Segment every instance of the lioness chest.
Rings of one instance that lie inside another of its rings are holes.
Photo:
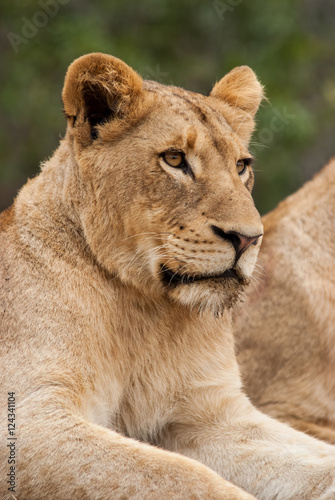
[[[163,311],[143,301],[139,303],[135,292],[133,296],[127,290],[127,301],[119,289],[115,292],[113,309],[107,317],[105,312],[111,308],[111,303],[105,308],[101,307],[101,318],[96,318],[97,323],[101,321],[101,340],[96,342],[96,348],[100,353],[96,362],[96,378],[93,391],[87,393],[87,409],[91,414],[92,420],[107,426],[128,436],[150,441],[154,440],[155,431],[161,429],[171,421],[178,405],[179,400],[186,391],[191,391],[203,385],[212,383],[213,379],[222,382],[223,377],[229,377],[232,388],[236,384],[232,341],[230,337],[224,338],[225,329],[229,326],[220,319],[216,319],[210,316],[201,318],[195,314],[187,319],[178,315],[178,308],[169,305]],[[101,407],[101,401],[105,401],[105,406]],[[217,338],[213,333],[217,332]]]

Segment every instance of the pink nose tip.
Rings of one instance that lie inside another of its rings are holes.
[[[236,232],[235,234],[237,242],[234,245],[235,251],[241,255],[251,244],[256,245],[260,236],[260,235],[249,237]]]
[[[235,250],[236,254],[236,262],[241,255],[245,252],[250,245],[256,245],[258,241],[262,234],[254,236],[249,236],[233,231],[225,232],[221,229],[216,226],[212,226],[213,232],[222,239],[226,240],[231,242]]]

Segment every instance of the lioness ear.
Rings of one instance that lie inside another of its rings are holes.
[[[231,112],[225,117],[232,128],[241,138],[246,143],[248,143],[255,126],[254,117],[264,96],[263,87],[258,80],[254,72],[247,66],[241,66],[232,70],[224,77],[220,81],[216,83],[211,92],[210,96],[224,101],[232,108]]]
[[[64,110],[69,122],[70,126],[74,127],[84,123],[89,124],[91,140],[98,136],[96,126],[116,117],[122,118],[126,115],[130,118],[135,102],[142,90],[142,79],[138,74],[122,61],[114,57],[99,53],[92,53],[76,59],[69,67],[65,79],[62,95]]]

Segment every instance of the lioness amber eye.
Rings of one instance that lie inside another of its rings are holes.
[[[245,159],[241,159],[236,162],[237,173],[241,176],[242,175],[246,172],[248,166],[253,164],[254,162],[254,158],[243,158]]]
[[[237,173],[240,175],[243,175],[245,173],[247,166],[247,162],[246,164],[245,160],[238,160],[236,164],[237,169]]]
[[[163,153],[162,156],[165,162],[170,166],[175,168],[179,168],[183,167],[184,163],[184,157],[183,153],[176,151],[170,151]]]

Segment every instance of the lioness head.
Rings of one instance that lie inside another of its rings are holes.
[[[140,76],[123,62],[111,56],[96,53],[84,56],[73,62],[67,73],[63,93],[64,108],[68,119],[66,141],[82,195],[76,206],[87,242],[98,262],[125,284],[137,287],[145,294],[164,295],[185,305],[219,312],[233,303],[253,271],[263,232],[261,221],[250,194],[253,186],[252,157],[248,150],[248,142],[254,127],[254,117],[262,98],[262,87],[249,67],[237,67],[217,83],[207,97],[175,87],[142,80]]]

